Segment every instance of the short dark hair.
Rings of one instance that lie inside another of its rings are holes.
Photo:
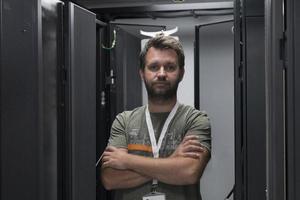
[[[153,47],[157,49],[171,49],[175,51],[177,55],[178,61],[178,62],[180,69],[184,68],[185,62],[185,57],[183,48],[181,44],[178,40],[171,36],[167,36],[159,35],[148,40],[140,54],[139,59],[140,57],[140,69],[144,70],[145,66],[145,62],[146,62],[145,58],[148,51],[151,47]]]

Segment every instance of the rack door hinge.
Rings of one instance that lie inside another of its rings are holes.
[[[68,71],[65,66],[62,66],[61,69],[61,80],[63,85],[65,85],[67,83],[68,77]]]
[[[240,63],[240,64],[238,68],[238,76],[241,81],[243,80],[243,63]]]
[[[115,83],[115,79],[116,77],[114,72],[113,69],[111,69],[110,74],[110,75],[106,77],[106,85],[114,85]]]
[[[286,61],[286,35],[284,31],[282,35],[282,36],[279,40],[279,56],[280,60],[285,61]]]
[[[101,103],[100,101],[101,105],[101,106],[105,106],[106,104],[106,102],[105,91],[101,91]]]

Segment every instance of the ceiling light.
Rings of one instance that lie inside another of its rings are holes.
[[[175,3],[182,3],[186,0],[171,0]]]

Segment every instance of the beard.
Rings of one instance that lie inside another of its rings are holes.
[[[156,100],[160,100],[158,101],[164,100],[168,100],[176,96],[178,87],[180,81],[179,79],[173,84],[164,80],[165,81],[147,82],[145,79],[144,81],[148,96],[149,99]],[[163,88],[156,88],[157,83],[158,84],[160,84],[164,85]]]

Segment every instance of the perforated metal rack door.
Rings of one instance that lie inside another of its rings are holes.
[[[96,200],[96,172],[95,167],[96,161],[95,157],[96,151],[96,19],[94,14],[70,2],[66,8],[66,36],[67,40],[66,45],[66,55],[67,91],[66,108],[67,114],[66,148],[66,183],[68,188],[66,188],[67,194],[66,199],[71,200]]]

